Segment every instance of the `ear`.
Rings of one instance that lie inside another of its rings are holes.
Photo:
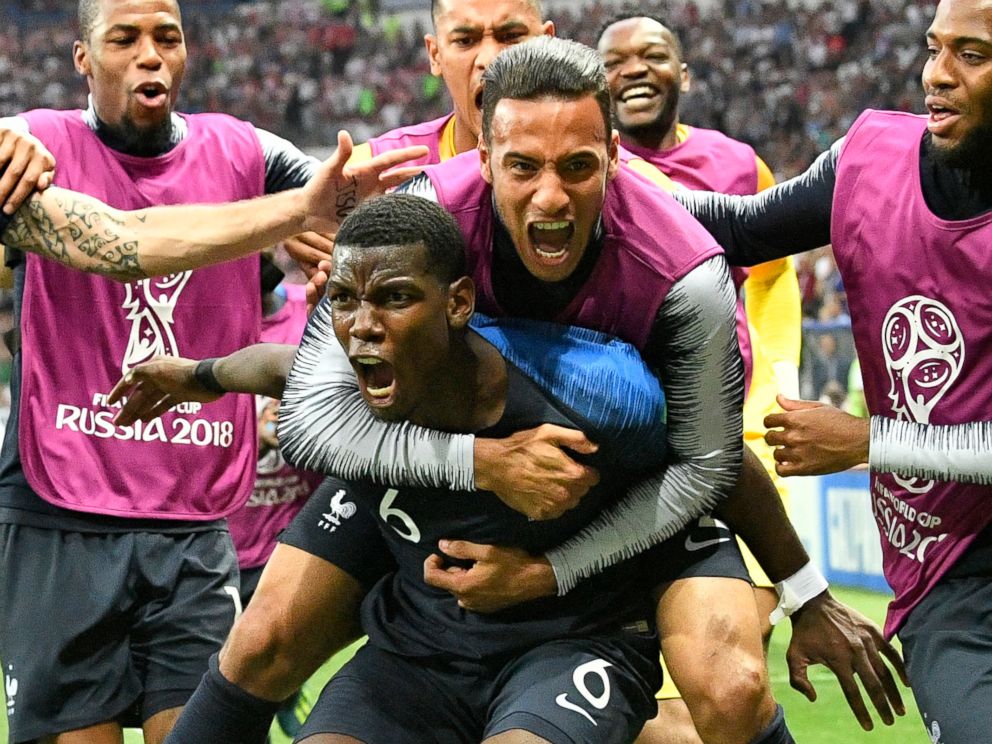
[[[619,148],[620,146],[620,136],[618,131],[613,129],[611,139],[609,146],[609,159],[607,173],[607,181],[611,180],[616,177],[620,164]]]
[[[553,21],[549,20],[543,23],[542,30],[542,34],[545,35],[554,37],[556,35],[556,31],[555,26]]]
[[[440,61],[440,53],[437,38],[432,34],[425,34],[424,41],[430,65],[430,71],[432,75],[438,76],[442,76]]]
[[[447,311],[449,326],[454,329],[461,329],[467,326],[474,312],[475,300],[476,295],[474,283],[470,277],[464,276],[449,285],[449,291]]]
[[[73,60],[76,71],[83,76],[91,76],[91,66],[89,56],[89,50],[87,44],[77,39],[73,44]]]
[[[691,82],[691,74],[687,64],[682,62],[680,72],[681,74],[680,93],[686,93],[690,90]]]
[[[481,176],[489,185],[493,185],[493,180],[490,155],[483,134],[480,132],[478,146],[477,146],[479,155]]]

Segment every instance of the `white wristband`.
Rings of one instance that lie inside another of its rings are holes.
[[[805,566],[783,581],[774,584],[780,598],[778,605],[769,616],[770,622],[775,625],[785,618],[790,616],[801,608],[811,599],[819,595],[828,588],[827,580],[812,562],[808,562]]]

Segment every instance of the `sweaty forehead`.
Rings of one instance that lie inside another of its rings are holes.
[[[426,246],[422,243],[376,246],[359,246],[339,245],[335,247],[332,263],[332,278],[342,279],[360,274],[369,279],[387,280],[391,278],[416,276],[425,273],[427,261]]]

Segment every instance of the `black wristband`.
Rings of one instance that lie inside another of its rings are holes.
[[[219,382],[216,377],[213,370],[213,366],[218,358],[208,358],[199,362],[196,366],[194,373],[194,377],[201,386],[210,392],[218,394],[224,394],[228,392]]]

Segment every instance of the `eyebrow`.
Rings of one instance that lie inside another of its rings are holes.
[[[494,27],[494,32],[506,31],[518,28],[526,28],[527,24],[521,20],[513,19],[501,23]],[[481,25],[475,24],[462,24],[451,29],[450,33],[470,33],[479,31]]]
[[[141,30],[138,25],[132,24],[117,23],[106,30],[106,34],[117,32],[140,32]],[[157,25],[153,30],[158,31],[164,30],[182,32],[181,26],[174,22],[166,22]]]
[[[966,36],[958,36],[950,39],[947,43],[955,45],[974,44],[985,46],[992,46],[992,39]],[[936,40],[938,35],[931,31],[926,31],[926,38],[929,40]]]

